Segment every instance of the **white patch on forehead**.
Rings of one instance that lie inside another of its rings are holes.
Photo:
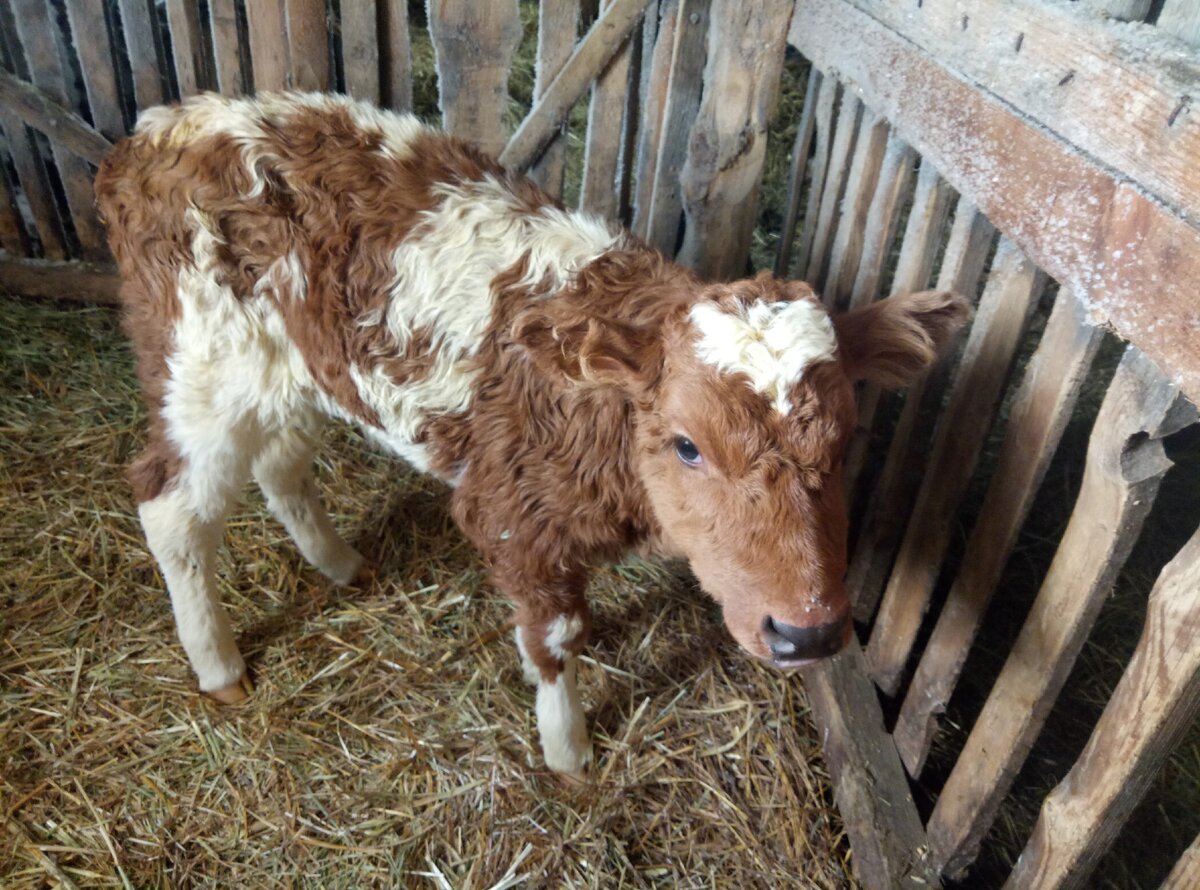
[[[703,361],[723,371],[744,373],[755,390],[768,398],[776,410],[785,415],[791,410],[786,393],[810,365],[835,358],[837,346],[835,331],[827,312],[816,301],[800,300],[769,303],[759,299],[747,304],[739,303],[736,311],[727,311],[712,303],[699,303],[691,308],[690,318],[699,335],[696,345],[697,356]]]

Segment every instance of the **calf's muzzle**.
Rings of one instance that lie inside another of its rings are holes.
[[[768,616],[764,619],[761,634],[777,665],[783,667],[797,667],[804,663],[834,655],[846,645],[852,633],[852,626],[849,616],[837,621],[806,627],[799,627],[780,622]]]

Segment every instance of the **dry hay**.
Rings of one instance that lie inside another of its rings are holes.
[[[228,524],[221,585],[258,686],[247,706],[225,710],[200,697],[176,639],[163,587],[137,526],[121,469],[139,446],[141,418],[126,351],[111,310],[52,307],[0,298],[0,634],[0,799],[7,830],[0,833],[0,872],[7,887],[69,886],[574,887],[850,887],[848,856],[799,679],[766,670],[741,656],[719,625],[716,610],[685,580],[664,568],[635,562],[600,572],[593,587],[596,634],[580,679],[599,762],[594,783],[579,791],[545,773],[536,744],[531,690],[523,684],[506,626],[511,607],[486,585],[481,563],[447,517],[445,492],[335,431],[317,473],[338,525],[383,568],[368,589],[335,589],[308,567],[253,495]]]

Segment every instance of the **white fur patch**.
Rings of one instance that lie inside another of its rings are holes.
[[[574,659],[570,659],[553,683],[539,682],[536,699],[536,713],[545,761],[550,769],[560,772],[576,773],[582,770],[590,756],[590,743],[585,718],[576,688]]]
[[[577,614],[570,615],[559,615],[548,625],[545,637],[546,648],[557,658],[564,661],[571,658],[571,654],[564,647],[576,639],[583,630],[583,621],[581,616]]]
[[[791,410],[786,393],[812,364],[834,359],[837,347],[835,331],[827,312],[816,301],[800,300],[769,303],[759,300],[739,305],[738,312],[727,312],[713,303],[698,303],[691,308],[690,318],[699,335],[695,346],[699,359],[723,371],[744,373],[755,390],[768,398],[776,410],[785,415]]]
[[[530,655],[524,641],[522,627],[518,625],[515,629],[515,638],[521,664],[523,677],[528,684],[536,686],[542,681],[540,672]]]

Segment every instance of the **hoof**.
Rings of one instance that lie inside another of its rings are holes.
[[[254,688],[247,674],[243,673],[237,682],[223,688],[203,693],[223,705],[234,705],[244,702],[253,693]]]

